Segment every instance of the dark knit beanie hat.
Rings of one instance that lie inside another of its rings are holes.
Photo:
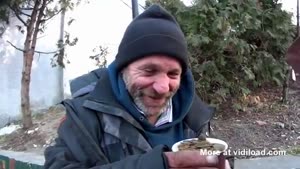
[[[116,66],[117,72],[121,70],[126,66],[131,63],[146,56],[157,54],[163,54],[174,58],[180,61],[182,67],[183,73],[186,71],[188,63],[188,56],[187,45],[185,37],[179,25],[171,14],[166,11],[165,9],[158,5],[153,5],[148,8],[131,22],[127,28],[124,34],[121,42],[118,49],[118,53],[114,61]]]

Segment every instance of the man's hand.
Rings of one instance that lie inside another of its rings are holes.
[[[166,152],[164,153],[167,158],[169,168],[172,169],[218,169],[220,166],[222,162],[221,160],[220,162],[217,156],[205,156],[200,154],[199,151],[179,151],[177,152]],[[230,167],[228,161],[225,161],[225,169],[230,169]]]

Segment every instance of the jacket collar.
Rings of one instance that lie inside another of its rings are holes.
[[[126,111],[117,101],[111,88],[110,80],[109,79],[107,71],[106,73],[103,73],[103,75],[98,81],[94,89],[90,94],[90,97],[85,101],[83,106],[106,114],[110,114],[111,115],[120,117],[132,124],[136,127],[140,129],[142,129],[141,125],[127,112]]]

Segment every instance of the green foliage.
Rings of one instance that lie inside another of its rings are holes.
[[[99,68],[103,68],[107,67],[107,61],[106,57],[108,54],[108,47],[104,47],[100,45],[98,46],[97,47],[93,49],[93,53],[94,53],[93,55],[89,56],[89,58],[95,61],[95,65],[99,67]]]
[[[218,104],[223,102],[229,97],[236,97],[249,94],[252,90],[265,84],[272,85],[282,85],[287,67],[285,60],[285,52],[292,41],[294,36],[294,27],[291,21],[291,14],[281,9],[281,5],[277,1],[269,0],[267,1],[241,0],[194,0],[193,6],[186,6],[179,0],[161,0],[160,4],[168,10],[174,15],[181,26],[187,38],[190,54],[189,58],[199,94],[204,100],[212,104]],[[148,0],[145,6],[148,6],[155,1]]]
[[[288,154],[293,155],[300,155],[300,146],[297,146],[293,147],[288,150],[287,151]]]

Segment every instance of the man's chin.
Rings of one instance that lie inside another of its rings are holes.
[[[165,103],[159,106],[156,104],[157,105],[151,104],[146,104],[144,100],[143,102],[142,99],[138,99],[140,100],[136,100],[135,103],[145,114],[146,115],[152,116],[153,115],[161,114],[161,112],[165,111],[167,104],[168,103]]]
[[[155,115],[160,115],[164,110],[165,112],[165,108],[163,107],[164,108],[160,107],[149,107],[151,108],[147,108],[146,114],[151,116],[152,114],[152,116]]]

